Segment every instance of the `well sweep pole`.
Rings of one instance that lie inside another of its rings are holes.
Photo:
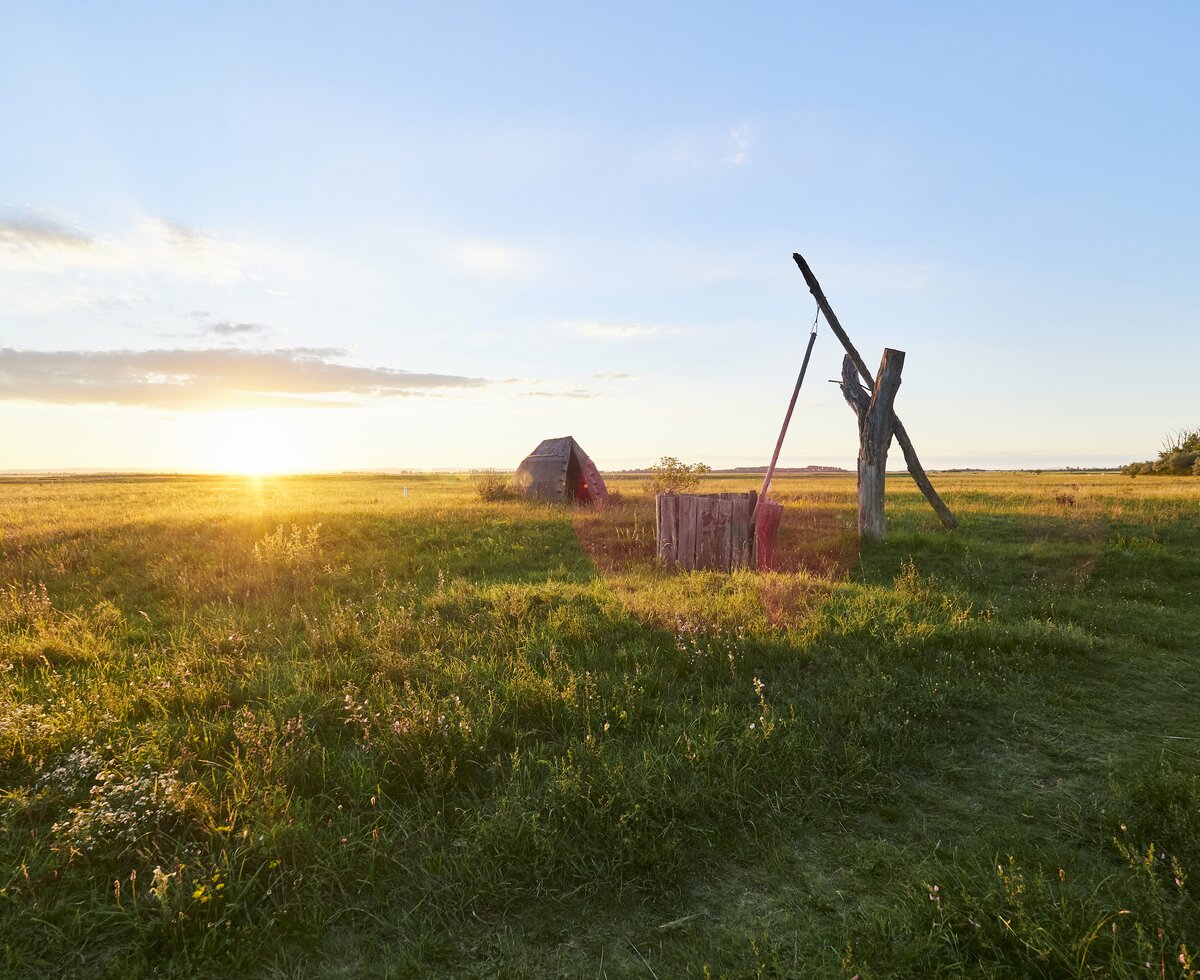
[[[816,323],[810,334],[806,350],[795,387],[790,400],[770,463],[766,472],[765,476],[754,511],[751,515],[750,523],[753,527],[759,504],[767,495],[790,422],[806,373],[816,337]]]
[[[828,324],[854,363],[860,374],[866,381],[869,389],[873,389],[875,380],[866,364],[840,324],[809,265],[799,253],[794,253],[793,257]],[[957,527],[957,520],[933,487],[898,416],[894,416],[894,435],[903,452],[910,474],[946,527],[952,529]]]

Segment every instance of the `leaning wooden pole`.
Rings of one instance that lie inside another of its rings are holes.
[[[875,380],[868,367],[842,327],[823,292],[814,274],[802,255],[794,252],[793,257],[829,326],[844,348],[862,377],[873,388]],[[894,435],[903,452],[908,469],[914,480],[945,526],[952,529],[957,527],[957,520],[932,485],[898,416],[894,416]]]
[[[765,476],[754,511],[751,515],[751,525],[755,523],[759,503],[767,496],[796,403],[799,394],[803,384],[816,337],[816,324],[810,334],[807,346],[794,390],[785,415],[775,449],[768,467]]]

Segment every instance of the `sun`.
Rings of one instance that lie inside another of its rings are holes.
[[[205,468],[217,472],[250,476],[267,476],[299,472],[303,467],[303,462],[289,427],[268,412],[246,411],[222,414],[222,418],[215,420],[209,435],[208,464]]]

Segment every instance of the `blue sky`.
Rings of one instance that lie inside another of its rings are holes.
[[[814,306],[789,255],[803,251],[868,363],[887,345],[909,353],[897,408],[928,465],[1110,464],[1151,455],[1166,431],[1200,421],[1190,373],[1199,360],[1197,263],[1200,8],[1193,4],[922,4],[574,5],[552,4],[9,4],[0,20],[0,396],[0,467],[228,468],[265,458],[280,468],[512,466],[543,437],[573,433],[604,469],[640,465],[667,453],[726,466],[766,462],[798,367]],[[783,461],[849,463],[856,449],[853,419],[834,386],[841,350],[823,329]]]

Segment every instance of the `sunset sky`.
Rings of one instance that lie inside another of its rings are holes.
[[[926,4],[90,4],[12,2],[0,16],[0,469],[316,470],[512,466],[543,437],[574,434],[602,469],[642,465],[668,454],[721,466],[766,463],[799,365],[815,306],[790,256],[802,251],[869,364],[889,345],[908,352],[897,408],[927,466],[1111,465],[1152,456],[1166,431],[1200,423],[1195,367],[1200,361],[1200,6],[1194,3]],[[851,464],[856,425],[834,385],[842,352],[823,324],[783,462]]]

